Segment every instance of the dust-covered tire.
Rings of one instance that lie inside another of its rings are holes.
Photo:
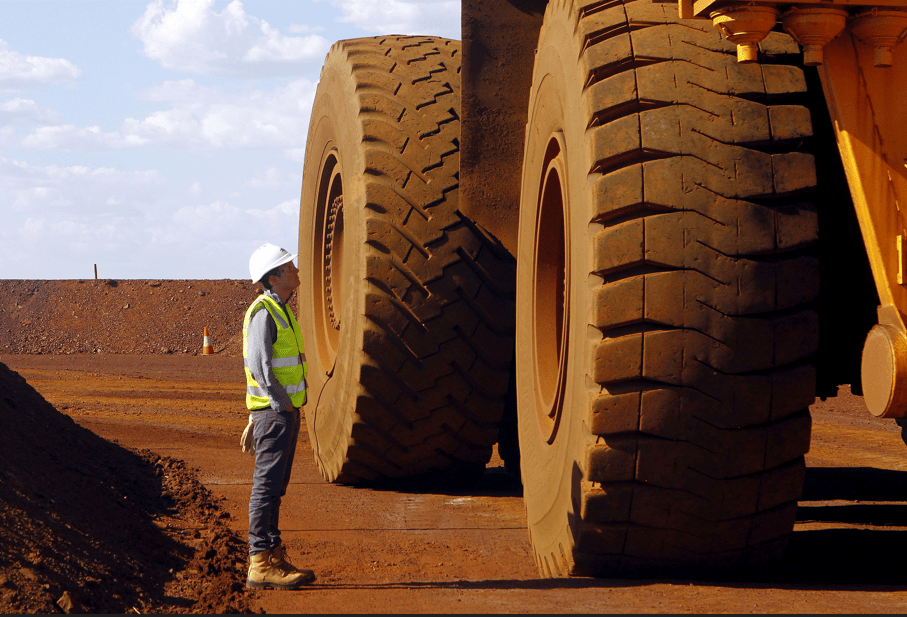
[[[300,210],[300,317],[307,347],[310,395],[305,418],[320,470],[327,481],[352,482],[409,477],[433,472],[472,473],[485,467],[496,440],[512,355],[513,259],[458,211],[460,70],[460,42],[434,38],[393,36],[341,41],[328,54],[315,100],[307,145]]]
[[[792,529],[802,488],[816,378],[810,359],[817,347],[817,316],[810,306],[818,294],[819,269],[813,251],[817,236],[816,210],[807,198],[816,181],[812,156],[800,150],[811,135],[810,115],[797,101],[807,87],[801,70],[778,58],[799,51],[788,37],[775,32],[764,42],[761,64],[738,65],[734,50],[707,21],[677,21],[677,4],[641,0],[612,3],[551,0],[540,37],[530,100],[522,190],[517,277],[516,368],[522,474],[529,529],[539,569],[543,576],[582,574],[626,576],[693,572],[759,564],[780,557]]]

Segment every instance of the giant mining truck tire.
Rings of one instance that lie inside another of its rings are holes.
[[[537,48],[527,127],[517,262],[516,370],[522,478],[531,539],[541,575],[644,576],[662,572],[685,575],[761,564],[780,557],[791,534],[802,489],[811,426],[808,408],[815,396],[815,373],[810,358],[817,348],[817,316],[812,305],[818,294],[817,215],[808,197],[816,182],[813,157],[801,150],[812,134],[809,113],[798,104],[807,87],[801,70],[789,64],[797,48],[784,34],[773,33],[763,46],[761,64],[737,64],[735,50],[708,21],[678,21],[676,4],[650,1],[592,2],[550,1]]]
[[[308,431],[321,473],[330,482],[352,483],[435,474],[461,478],[479,474],[492,455],[507,389],[513,350],[514,269],[512,256],[458,212],[460,84],[460,42],[435,38],[392,36],[338,42],[327,56],[314,104],[306,152],[300,211],[300,317],[307,347],[310,401],[305,407]]]

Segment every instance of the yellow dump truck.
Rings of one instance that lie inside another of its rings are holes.
[[[300,319],[305,325],[311,399],[305,415],[317,461],[326,481],[353,483],[422,476],[469,479],[482,471],[496,444],[507,465],[521,474],[530,536],[541,575],[632,576],[749,567],[780,558],[794,524],[810,436],[809,405],[848,383],[881,418],[902,418],[907,408],[907,342],[903,198],[907,198],[907,132],[897,110],[907,89],[906,0],[761,1],[695,0],[462,0],[462,41],[395,35],[337,42],[323,66],[308,136],[300,210]]]

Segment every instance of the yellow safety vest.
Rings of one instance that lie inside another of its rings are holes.
[[[248,326],[253,315],[263,308],[269,312],[277,327],[277,338],[272,347],[272,369],[277,380],[284,387],[294,406],[298,408],[307,402],[307,366],[304,349],[304,344],[300,328],[291,309],[287,305],[285,314],[277,302],[263,293],[255,300],[246,312],[243,324],[243,355],[245,364],[247,357],[247,334]],[[247,365],[244,369],[247,381],[246,405],[249,410],[256,410],[270,407],[271,402],[266,390],[259,385],[252,376]]]

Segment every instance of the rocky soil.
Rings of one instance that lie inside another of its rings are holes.
[[[256,286],[247,281],[231,280],[0,280],[0,353],[27,354],[117,353],[140,354],[202,354],[204,327],[208,327],[215,353],[239,356],[241,352],[241,329],[244,312],[258,293]]]
[[[0,539],[0,613],[250,612],[242,581],[244,544],[228,526],[229,515],[184,462],[147,451],[130,450],[95,435],[55,409],[19,375],[0,364]],[[241,321],[246,307],[257,293],[249,283],[238,281],[37,281],[1,280],[0,285],[0,354],[71,354],[75,353],[202,354],[203,329],[208,326],[216,354],[241,355]]]
[[[146,451],[129,450],[95,435],[55,409],[19,375],[0,364],[0,510],[0,613],[250,612],[241,577],[243,543],[228,527],[229,515],[183,462]]]
[[[901,561],[907,550],[907,467],[898,426],[868,415],[862,400],[843,389],[840,397],[812,406],[813,432],[804,493],[787,556],[765,579],[729,582],[691,581],[538,580],[526,533],[526,514],[518,489],[497,459],[471,492],[360,489],[323,483],[303,429],[283,521],[285,541],[296,563],[317,570],[318,582],[297,593],[244,590],[245,534],[252,461],[236,445],[245,421],[240,333],[243,312],[256,293],[251,283],[230,281],[0,281],[0,613],[41,612],[135,613],[140,612],[410,613],[559,612],[611,613],[686,612],[903,613],[907,598]],[[217,356],[200,357],[203,326],[209,326]],[[31,386],[3,363],[26,375]]]

